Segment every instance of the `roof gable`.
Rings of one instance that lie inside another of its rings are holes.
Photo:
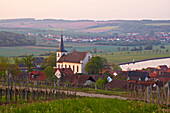
[[[69,62],[76,63],[80,63],[80,61],[84,59],[87,53],[88,52],[74,52],[72,53],[67,55],[63,55],[57,62]]]

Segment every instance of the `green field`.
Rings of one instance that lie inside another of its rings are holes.
[[[141,51],[141,53],[137,52],[138,51],[133,51],[132,53],[132,51],[128,53],[130,54],[127,54],[128,52],[114,52],[112,56],[112,53],[106,53],[106,56],[103,52],[103,54],[96,54],[102,57],[105,57],[107,59],[108,63],[113,63],[117,64],[127,62],[132,62],[134,58],[135,61],[147,59],[153,58],[166,57],[170,57],[170,52],[157,52],[159,53],[154,52],[154,53],[151,51]]]
[[[158,52],[148,51],[150,50],[136,51],[130,51],[117,52],[117,48],[118,46],[97,45],[86,43],[88,44],[81,44],[67,43],[65,44],[66,48],[65,49],[69,52],[70,52],[74,49],[76,49],[76,51],[87,51],[89,50],[93,52],[95,47],[96,49],[97,47],[97,54],[95,53],[93,53],[94,56],[98,55],[102,57],[105,57],[108,61],[108,63],[114,63],[118,64],[120,63],[129,62],[133,61],[133,58],[136,62],[138,60],[142,60],[146,59],[162,57],[170,57],[170,45],[165,45],[166,49],[161,49],[160,48],[159,46],[154,46],[153,50],[154,49],[159,49],[159,50]],[[37,56],[41,54],[49,51],[54,52],[59,48],[57,46],[51,47],[33,46],[18,46],[16,47],[0,47],[0,57],[1,55],[8,56],[17,56],[29,54],[33,54]],[[131,49],[131,47],[129,47],[129,51]],[[121,49],[123,47],[122,45]],[[160,50],[162,51],[160,53]],[[168,50],[168,52],[165,51]]]
[[[52,52],[56,51],[58,49],[57,45],[58,46],[57,44],[55,48],[55,46],[53,47],[47,47],[31,46],[23,46],[7,47],[0,47],[0,57],[1,55],[8,56],[17,56],[27,54],[33,54],[38,55],[49,51],[50,50]],[[71,51],[74,49],[76,49],[76,51],[87,51],[89,50],[93,52],[94,48],[97,48],[98,52],[103,51],[110,52],[108,51],[113,52],[115,52],[117,50],[117,46],[105,46],[101,45],[87,44],[78,44],[70,43],[72,44],[65,43],[65,47],[66,46],[72,46],[68,48],[66,47],[65,48],[66,50],[70,52]]]
[[[115,99],[111,99],[93,98],[84,98],[82,99],[74,99],[70,100],[70,99],[63,100],[59,100],[42,102],[25,103],[15,104],[5,106],[5,105],[0,106],[0,112],[3,113],[46,113],[158,113],[156,112],[162,113],[164,109],[162,108],[164,107],[158,107],[157,105],[151,104],[147,104],[143,102],[136,101],[132,101]]]
[[[154,23],[152,24],[144,24],[146,25],[159,26],[169,26],[170,24],[170,23]]]

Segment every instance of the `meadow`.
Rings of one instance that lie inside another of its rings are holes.
[[[81,97],[81,99],[71,99],[57,100],[41,102],[25,103],[11,104],[4,106],[6,105],[1,105],[0,108],[0,112],[3,113],[7,113],[5,112],[12,113],[74,113],[110,113],[149,113],[154,112],[152,113],[160,112],[158,113],[166,112],[164,108],[160,106],[153,104],[148,104],[143,102],[137,101],[121,100],[117,99],[99,98],[91,98]]]
[[[155,50],[154,52],[149,50],[136,51],[122,51],[118,52],[117,49],[118,46],[105,45],[96,45],[88,43],[65,43],[65,49],[69,52],[70,52],[75,49],[77,50],[75,51],[87,51],[89,50],[93,52],[95,47],[97,49],[97,53],[93,53],[93,56],[99,55],[98,56],[104,57],[107,59],[108,63],[113,63],[117,64],[126,62],[130,62],[134,59],[135,61],[140,60],[148,59],[153,58],[166,57],[170,57],[170,45],[165,45],[166,49],[160,49],[160,47],[158,46],[154,46],[153,49],[158,49],[157,53]],[[25,55],[34,54],[35,56],[39,56],[41,54],[49,52],[47,51],[55,52],[58,48],[58,44],[55,48],[55,46],[50,47],[36,46],[24,46],[6,47],[0,47],[0,56],[3,55],[8,57],[15,56]],[[129,50],[133,47],[131,47],[129,46]],[[121,48],[124,46],[119,46]],[[165,51],[168,50],[168,52]]]
[[[118,64],[128,62],[132,62],[134,60],[136,61],[141,60],[155,58],[166,57],[170,57],[170,52],[159,52],[155,53],[157,52],[147,51],[140,51],[142,52],[136,51],[132,51],[128,52],[114,52],[98,54],[96,55],[106,58],[108,63],[113,63]]]

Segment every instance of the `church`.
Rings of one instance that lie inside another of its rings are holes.
[[[90,52],[76,52],[68,53],[64,48],[63,35],[61,32],[61,38],[59,48],[56,52],[56,67],[53,68],[57,68],[60,69],[67,68],[71,68],[72,70],[75,74],[78,73],[86,73],[84,69],[88,61],[90,61],[92,57],[92,53]]]

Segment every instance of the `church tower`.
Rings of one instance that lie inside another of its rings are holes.
[[[67,51],[65,50],[64,49],[63,36],[63,31],[61,29],[61,38],[59,46],[59,48],[56,52],[56,61],[58,61],[62,56],[67,54]]]

